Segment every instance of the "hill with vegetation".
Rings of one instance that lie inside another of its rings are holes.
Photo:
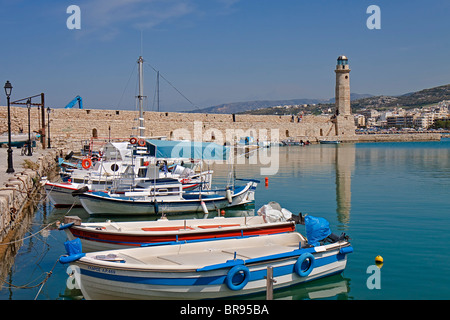
[[[400,96],[373,96],[356,99],[351,99],[351,107],[353,113],[358,113],[358,111],[365,109],[374,109],[379,111],[390,110],[396,107],[400,107],[404,109],[409,109],[418,108],[437,103],[444,100],[450,100],[450,84],[445,85],[408,93]],[[287,105],[280,107],[273,107],[242,112],[246,114],[257,114],[264,115],[277,114],[282,115],[297,114],[300,112],[318,115],[324,113],[328,113],[334,109],[334,103],[326,103],[310,104],[305,106]]]
[[[334,98],[328,100],[322,99],[303,99],[281,100],[272,100],[252,101],[228,103],[198,110],[190,111],[197,113],[209,113],[230,114],[235,113],[261,115],[271,115],[276,114],[280,115],[304,113],[317,115],[319,114],[333,112],[334,104]],[[409,109],[421,107],[437,103],[444,100],[450,100],[450,84],[440,86],[409,93],[397,96],[374,96],[367,94],[351,93],[351,107],[353,113],[358,113],[359,110],[368,109],[374,109],[380,111],[392,109],[396,107],[401,107],[405,109]]]
[[[251,112],[257,110],[275,107],[275,106],[298,105],[334,104],[334,98],[330,99],[312,99],[300,98],[302,99],[280,100],[264,100],[250,101],[227,103],[219,105],[206,108],[189,111],[191,113],[226,114]],[[372,96],[368,94],[363,94],[351,93],[351,99],[358,99]]]

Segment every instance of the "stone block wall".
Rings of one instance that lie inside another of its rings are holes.
[[[288,138],[316,141],[325,137],[336,136],[335,123],[326,116],[304,116],[300,122],[290,116],[267,115],[213,114],[166,112],[147,112],[144,115],[146,131],[146,137],[155,136],[165,136],[169,139],[186,139],[223,142],[228,141],[234,137],[238,139],[245,135],[252,135],[256,138],[278,141]],[[127,139],[138,132],[135,128],[138,124],[138,111],[123,110],[77,109],[52,109],[50,116],[50,134],[52,147],[65,147],[78,150],[83,145],[82,141],[95,137],[99,139]],[[11,107],[12,132],[28,132],[27,107]],[[37,131],[40,127],[40,120],[36,106],[31,113],[31,131]],[[0,123],[0,133],[7,132],[7,107],[0,107],[0,117],[6,120]],[[354,128],[352,116],[347,126],[340,126],[345,129]],[[354,130],[350,129],[346,134],[354,135]]]

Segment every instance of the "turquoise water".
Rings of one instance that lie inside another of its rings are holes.
[[[272,175],[261,175],[260,169],[270,166],[258,164],[259,154],[254,154],[233,167],[237,178],[259,178],[261,182],[257,189],[255,205],[256,209],[270,201],[276,201],[294,213],[300,212],[327,218],[334,233],[346,232],[350,237],[355,251],[350,255],[344,274],[323,279],[275,292],[275,298],[292,299],[346,299],[361,300],[384,299],[450,299],[450,258],[446,246],[450,241],[450,139],[444,139],[440,142],[377,143],[330,145],[293,146],[268,149],[273,159],[279,159],[277,174]],[[1,273],[5,281],[24,288],[18,288],[5,284],[0,291],[0,300],[47,300],[80,298],[80,291],[67,288],[66,266],[54,262],[64,253],[65,236],[63,232],[53,229],[34,234],[50,223],[62,219],[69,209],[55,209],[46,202],[38,204],[36,214],[29,228],[22,235],[23,243],[11,248],[3,261]],[[384,264],[379,271],[380,289],[368,289],[367,282],[372,273],[366,273],[377,255],[384,257]],[[226,182],[228,165],[213,165],[216,183]],[[69,215],[79,215],[86,221],[89,217],[83,210],[74,208]],[[227,215],[249,214],[241,209],[227,211]],[[38,285],[49,271],[53,271],[43,286]],[[269,182],[267,188],[263,182],[266,176]],[[263,295],[248,298],[265,299]],[[304,226],[298,226],[299,231],[304,232]]]

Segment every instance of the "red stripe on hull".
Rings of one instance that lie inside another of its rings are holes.
[[[176,234],[172,235],[144,235],[140,236],[126,235],[121,235],[96,232],[92,232],[70,228],[70,230],[74,237],[94,241],[126,245],[131,246],[139,246],[144,243],[150,243],[178,241],[194,240],[229,237],[248,236],[262,235],[295,231],[295,224],[290,224],[288,225],[261,227],[249,229],[229,230],[225,230],[202,233],[178,234],[178,239]]]

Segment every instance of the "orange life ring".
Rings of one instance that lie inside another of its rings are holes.
[[[82,160],[82,167],[85,169],[87,169],[91,167],[92,166],[92,162],[90,158],[86,158]]]
[[[140,139],[139,138],[138,145],[142,147],[146,145],[144,144],[146,144],[144,139]]]
[[[130,143],[132,144],[136,144],[137,140],[137,139],[133,137],[133,138],[130,139]]]

